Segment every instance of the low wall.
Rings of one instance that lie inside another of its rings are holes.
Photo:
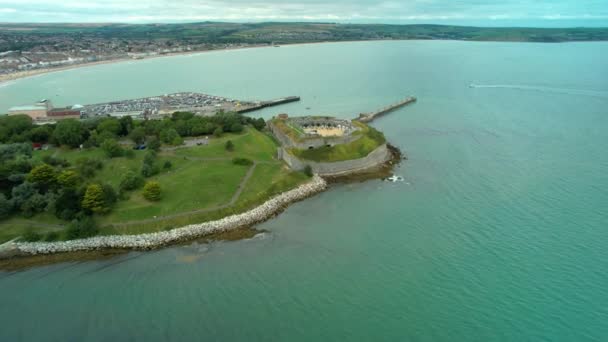
[[[390,160],[391,154],[386,144],[384,144],[379,147],[363,158],[329,163],[321,163],[312,161],[302,160],[292,155],[284,148],[279,148],[279,158],[283,159],[293,170],[302,170],[308,165],[312,168],[313,172],[323,176],[335,175],[351,173],[368,169],[378,166]]]
[[[107,249],[150,249],[181,241],[192,239],[213,233],[221,232],[250,226],[268,219],[284,209],[287,205],[306,198],[324,190],[328,184],[320,177],[315,175],[309,182],[289,191],[283,193],[269,200],[260,206],[241,214],[229,216],[219,220],[197,224],[162,232],[134,235],[123,235],[99,236],[86,239],[56,242],[8,243],[0,247],[0,258],[16,255],[32,255]]]

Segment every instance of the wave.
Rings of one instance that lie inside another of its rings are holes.
[[[597,97],[604,98],[608,98],[608,91],[598,90],[579,89],[567,88],[560,88],[540,86],[528,85],[517,85],[499,84],[495,85],[489,84],[490,85],[478,84],[471,84],[469,88],[493,88],[512,89],[526,91],[534,91],[550,93],[555,93],[571,95],[577,95]]]

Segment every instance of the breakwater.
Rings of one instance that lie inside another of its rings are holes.
[[[287,97],[281,98],[273,100],[268,101],[264,101],[245,107],[236,110],[236,112],[241,113],[245,113],[254,111],[273,106],[294,102],[300,101],[300,96],[289,96]]]
[[[368,123],[388,113],[405,106],[413,103],[417,101],[417,97],[410,96],[396,103],[370,113],[363,113],[359,114],[359,118],[355,119],[361,122]]]
[[[219,233],[240,228],[248,227],[266,220],[281,212],[290,204],[304,199],[325,190],[327,186],[326,181],[316,174],[310,181],[292,190],[280,194],[257,207],[241,214],[229,216],[219,220],[186,226],[168,231],[135,235],[122,235],[100,236],[84,239],[56,242],[10,242],[0,247],[0,258],[7,258],[15,256],[20,256],[61,253],[110,249],[122,249],[145,250],[153,249],[174,243],[193,239],[214,233]]]

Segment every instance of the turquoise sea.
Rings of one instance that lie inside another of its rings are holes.
[[[300,94],[303,101],[257,113],[266,117],[285,111],[291,114],[326,114],[349,118],[413,94],[419,102],[395,112],[373,123],[410,158],[395,172],[406,179],[401,184],[377,181],[336,186],[327,192],[293,206],[277,218],[259,226],[268,232],[246,241],[186,245],[149,252],[134,252],[107,260],[65,263],[14,272],[0,272],[0,341],[316,341],[608,341],[608,57],[608,43],[531,44],[436,41],[321,44],[217,52],[97,66],[53,73],[0,85],[0,110],[48,97],[58,104],[88,103],[182,91],[196,91],[245,99],[266,99]]]

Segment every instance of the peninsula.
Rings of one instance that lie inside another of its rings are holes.
[[[150,115],[149,101],[140,99],[119,102],[138,104],[138,110],[128,115],[115,115],[115,107],[104,105],[80,106],[81,118],[67,118],[55,121],[42,120],[33,113],[18,114],[19,108],[0,118],[1,136],[0,154],[2,158],[0,206],[0,242],[5,242],[0,253],[4,257],[113,248],[148,249],[209,234],[251,226],[277,214],[290,204],[324,190],[328,179],[334,180],[354,174],[364,174],[370,177],[387,176],[400,158],[399,151],[389,146],[383,134],[365,123],[374,119],[373,113],[361,114],[357,119],[347,120],[324,116],[292,116],[282,114],[267,121],[244,116],[240,112],[300,99],[292,96],[273,101],[249,102],[214,98],[233,110],[199,101],[200,107],[192,106],[193,93],[182,93],[178,98],[187,98],[191,109],[208,108],[200,111],[187,111]],[[413,102],[415,98],[411,97],[390,107],[395,109]],[[160,104],[177,97],[168,95]],[[98,108],[111,108],[101,115]],[[387,107],[374,113],[388,112]]]

